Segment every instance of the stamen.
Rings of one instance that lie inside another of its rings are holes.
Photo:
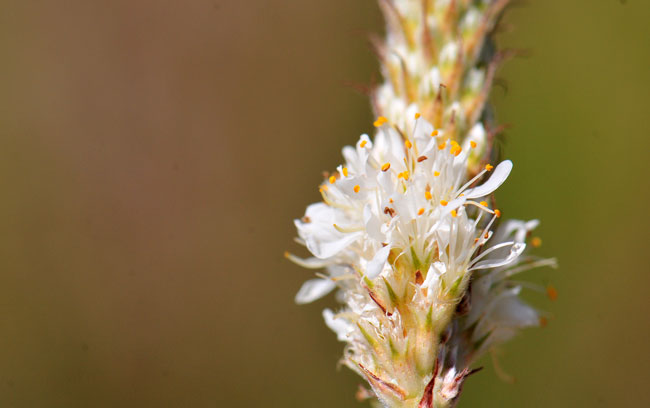
[[[488,207],[488,203],[485,201],[481,201],[479,204],[485,207]]]
[[[375,128],[376,127],[380,127],[389,121],[388,120],[388,119],[380,115],[374,123]]]
[[[438,177],[440,174],[440,172],[436,171],[434,171],[434,177]]]
[[[510,277],[519,273],[532,269],[540,267],[548,266],[552,268],[557,268],[557,260],[553,258],[550,259],[543,259],[533,262],[524,264],[507,270],[503,272],[504,277]]]
[[[344,176],[344,177],[348,177],[348,169],[345,167],[342,168],[342,172]]]
[[[486,171],[487,170],[483,170],[480,172],[474,177],[457,190],[458,192],[462,192],[468,187],[471,185],[483,175]],[[464,195],[460,193],[459,197]]]
[[[501,211],[499,209],[495,209],[494,212],[497,218],[500,218],[501,216]]]
[[[336,224],[333,224],[333,227],[338,231],[342,233],[350,233],[359,231],[363,230],[363,227],[357,226],[359,227],[351,227],[345,228],[341,227]]]
[[[433,132],[432,130],[431,136],[433,137],[437,136],[439,132],[437,131],[439,130],[434,130]]]
[[[536,248],[540,247],[542,245],[542,241],[541,238],[537,237],[533,237],[531,240],[531,245]]]
[[[336,180],[336,177],[333,175],[329,177],[329,180],[330,184],[334,184]]]
[[[425,160],[427,160],[427,156],[421,156],[417,158],[417,162],[421,162]]]
[[[405,143],[405,147],[408,149],[412,148],[412,143],[408,140],[406,140]]]
[[[422,285],[422,284],[424,281],[422,274],[419,270],[417,270],[415,276],[415,283],[418,285]]]
[[[415,118],[416,120],[420,118],[421,114],[419,113],[415,113]]]
[[[441,199],[440,203],[442,206],[446,206],[448,205],[448,201],[442,200]]]
[[[547,295],[548,296],[550,300],[554,301],[557,300],[558,296],[558,292],[557,291],[552,285],[548,285],[546,289]]]
[[[287,251],[284,252],[284,257],[298,265],[310,269],[318,269],[322,268],[326,266],[326,262],[314,258],[304,259],[298,257],[294,255]]]
[[[426,200],[430,200],[432,199],[432,195],[429,191],[425,191],[425,196]]]
[[[542,316],[539,319],[539,324],[542,328],[547,326],[548,322],[548,319],[546,317]]]
[[[454,144],[450,150],[450,153],[454,155],[454,156],[458,156],[461,153],[462,149],[460,145],[456,144]]]
[[[401,178],[405,178],[403,179],[408,180],[410,176],[410,174],[408,170],[398,174],[398,179]]]
[[[360,143],[360,147],[363,148],[366,146],[367,142],[367,140],[362,140]]]
[[[489,172],[490,171],[495,167],[489,164],[486,164],[485,169],[486,170]]]
[[[381,171],[385,172],[390,169],[390,163],[386,163],[382,165],[381,170]]]
[[[354,192],[357,193],[360,191],[360,187],[359,185],[355,185],[353,188]]]
[[[424,208],[420,208],[418,211],[418,215],[422,215],[424,212],[425,211]]]
[[[472,148],[476,148],[477,147],[477,143],[476,142],[472,140],[471,142],[470,140],[470,145]]]
[[[451,216],[454,218],[457,217],[457,212],[456,210],[452,210],[451,212]]]
[[[445,149],[446,145],[446,143],[444,142],[438,145],[438,149],[441,150]]]

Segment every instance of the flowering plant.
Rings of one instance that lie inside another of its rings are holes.
[[[312,302],[336,289],[342,309],[322,311],[326,323],[346,345],[343,363],[366,379],[372,389],[361,394],[387,407],[452,407],[457,403],[465,378],[474,372],[471,365],[488,349],[511,338],[519,329],[543,324],[544,316],[517,296],[524,285],[512,278],[524,270],[545,265],[554,266],[555,260],[538,258],[527,253],[527,244],[539,244],[539,238],[529,238],[538,221],[502,220],[492,193],[506,180],[514,165],[508,159],[491,165],[496,156],[493,146],[496,133],[486,103],[497,65],[508,53],[495,51],[490,36],[508,0],[380,0],[387,22],[386,42],[375,42],[386,81],[374,91],[372,102],[378,117],[374,139],[363,134],[355,145],[343,148],[344,163],[319,186],[323,201],[309,206],[302,218],[295,221],[300,241],[314,256],[304,259],[288,253],[289,259],[307,268],[326,270],[304,284],[295,298],[298,303]]]

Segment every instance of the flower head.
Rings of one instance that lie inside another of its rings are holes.
[[[390,406],[416,406],[422,399],[427,386],[436,375],[447,378],[452,368],[455,384],[463,382],[454,375],[464,369],[472,356],[489,344],[508,338],[513,329],[535,324],[539,319],[535,310],[523,304],[516,296],[519,289],[499,286],[508,275],[506,268],[516,264],[526,246],[521,231],[532,228],[532,224],[506,224],[506,231],[493,234],[491,228],[499,215],[485,200],[507,179],[513,164],[507,160],[494,167],[488,166],[469,179],[467,161],[473,147],[462,147],[439,132],[435,136],[433,125],[419,117],[413,125],[414,133],[406,135],[388,123],[381,123],[374,141],[364,134],[354,147],[343,148],[344,163],[320,187],[324,201],[309,206],[304,217],[295,221],[300,240],[315,257],[302,259],[289,255],[297,263],[310,268],[326,268],[327,275],[306,282],[295,297],[298,303],[311,302],[337,288],[345,307],[337,313],[325,309],[324,316],[327,324],[347,346],[344,363],[366,378],[379,398]],[[466,295],[472,277],[476,277],[476,305],[453,333],[461,340],[478,342],[482,336],[489,336],[491,340],[473,348],[460,369],[456,364],[445,366],[445,336],[450,335],[450,323],[456,318],[459,304]],[[454,394],[447,383],[446,396]]]
[[[441,408],[454,406],[466,378],[475,371],[469,366],[487,349],[512,337],[521,328],[537,325],[544,321],[540,313],[517,297],[522,288],[543,289],[513,279],[516,274],[532,267],[554,265],[554,261],[525,255],[529,233],[538,223],[511,220],[500,224],[501,211],[494,206],[493,192],[506,180],[514,165],[508,160],[493,164],[487,159],[496,155],[491,146],[496,130],[486,130],[492,118],[485,106],[497,65],[505,54],[495,52],[488,36],[508,0],[379,0],[387,21],[386,42],[376,43],[386,81],[375,90],[372,104],[379,118],[373,123],[377,130],[374,140],[363,134],[355,145],[343,148],[344,163],[319,186],[323,201],[309,206],[302,218],[295,221],[300,241],[314,256],[304,259],[287,253],[288,258],[307,268],[326,270],[304,284],[296,296],[297,303],[309,303],[335,290],[342,309],[335,311],[327,309],[322,313],[326,323],[346,345],[343,362],[367,380],[374,394],[385,407]]]

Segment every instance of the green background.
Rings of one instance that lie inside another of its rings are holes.
[[[320,312],[332,299],[301,307],[292,304],[294,294],[310,274],[281,257],[285,249],[299,252],[291,219],[301,216],[306,205],[317,200],[321,172],[340,163],[340,149],[371,129],[372,117],[365,97],[354,92],[348,83],[369,83],[378,66],[364,38],[383,29],[375,1],[222,0],[62,1],[4,0],[0,12],[0,184],[0,407],[357,407],[353,394],[361,378],[335,366],[343,348],[322,322]],[[527,331],[499,351],[499,366],[517,380],[511,385],[498,378],[488,357],[481,362],[487,369],[468,380],[460,407],[644,407],[650,405],[650,359],[648,229],[650,122],[650,2],[641,0],[531,0],[507,13],[498,41],[502,46],[528,48],[531,55],[508,62],[492,95],[500,122],[512,125],[506,135],[505,156],[514,160],[514,172],[497,196],[506,217],[542,219],[540,254],[559,257],[560,269],[530,272],[524,279],[557,287],[560,297],[554,302],[533,293],[526,298],[552,315],[546,328]]]

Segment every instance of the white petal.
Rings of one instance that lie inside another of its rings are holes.
[[[306,237],[305,240],[307,248],[317,257],[323,259],[333,257],[353,243],[362,236],[362,232],[355,232],[353,233],[340,234],[340,237],[330,240],[316,239],[313,237]]]
[[[370,238],[380,242],[384,239],[384,235],[381,231],[381,222],[372,212],[370,204],[367,204],[364,208],[363,213],[366,232]]]
[[[344,341],[348,340],[348,334],[353,331],[353,326],[348,322],[341,318],[336,318],[333,312],[329,309],[323,309],[323,315],[326,325],[333,331],[337,334],[337,339],[340,341]]]
[[[455,210],[462,206],[466,200],[465,197],[460,197],[449,202],[447,206],[438,206],[435,211],[436,211],[436,216],[439,220],[428,230],[426,236],[435,232],[444,232],[445,226],[450,220],[446,217],[451,214],[452,210]],[[446,228],[446,232],[448,233],[450,229]]]
[[[513,165],[510,160],[505,160],[498,165],[494,170],[489,180],[488,180],[482,185],[466,191],[464,194],[469,199],[487,196],[497,189],[508,177],[512,169]]]
[[[391,249],[389,245],[379,250],[375,255],[372,260],[368,263],[366,276],[370,279],[376,278],[382,271],[384,267]]]
[[[438,285],[439,277],[446,272],[446,265],[442,262],[436,262],[431,265],[427,273],[426,278],[421,286],[426,287],[432,292],[429,294],[433,295],[433,291],[434,287]]]
[[[525,222],[520,220],[510,219],[501,224],[494,235],[494,241],[497,242],[503,241],[509,239],[513,232],[515,232],[514,241],[523,243],[528,232],[536,228],[539,224],[539,220],[533,220]]]
[[[506,265],[512,262],[525,250],[526,244],[522,243],[506,243],[511,245],[510,251],[507,257],[503,258],[495,259],[488,259],[479,262],[473,265],[469,270],[476,270],[480,269],[493,268],[501,266]],[[490,249],[499,249],[503,245],[498,245]],[[487,251],[483,254],[487,254]]]
[[[377,176],[377,182],[380,187],[385,191],[386,196],[392,195],[395,190],[395,185],[393,181],[391,173],[388,171],[381,171]]]
[[[304,304],[312,302],[330,293],[337,285],[330,279],[313,279],[305,282],[295,296],[295,302],[298,304]]]

